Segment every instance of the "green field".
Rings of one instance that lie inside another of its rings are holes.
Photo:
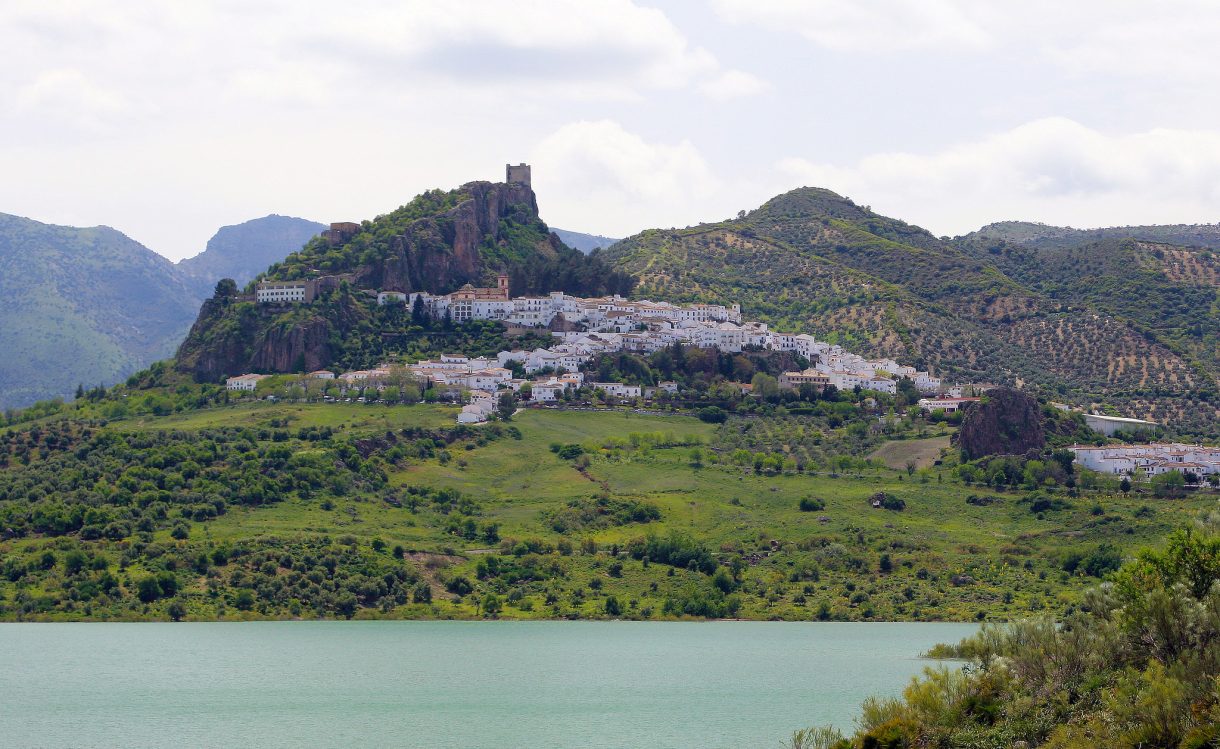
[[[453,407],[253,403],[112,423],[103,430],[138,440],[178,439],[176,451],[228,433],[249,441],[235,455],[280,456],[280,463],[322,466],[314,487],[248,502],[236,488],[227,510],[214,518],[171,514],[127,538],[90,540],[34,533],[0,542],[5,570],[26,570],[0,579],[0,615],[7,619],[164,618],[173,600],[192,619],[347,615],[424,618],[494,615],[525,618],[729,616],[756,619],[931,620],[1005,619],[1068,610],[1095,580],[1088,560],[1122,555],[1154,543],[1216,502],[1213,494],[1164,501],[1143,493],[1042,491],[1052,501],[1035,512],[1026,492],[966,486],[945,465],[908,471],[905,462],[938,454],[948,438],[894,441],[874,452],[895,469],[874,461],[845,474],[766,471],[732,463],[719,439],[738,427],[707,424],[691,417],[600,411],[525,410],[510,422],[453,431]],[[131,593],[150,575],[174,576],[173,593],[136,601]],[[67,555],[82,553],[100,573],[80,581],[59,570]],[[871,499],[881,491],[903,502],[903,510],[873,508]],[[44,449],[29,464],[54,470],[55,452]],[[241,475],[246,485],[276,471],[257,467]],[[100,597],[88,586],[109,574],[115,582]],[[358,606],[343,609],[342,598],[362,585]],[[349,485],[328,489],[322,483],[346,471]],[[212,468],[224,480],[238,458]],[[790,430],[799,416],[775,422]],[[171,460],[160,469],[175,481]],[[675,543],[682,555],[665,558]]]
[[[883,463],[891,469],[904,470],[910,466],[919,469],[932,467],[942,451],[950,447],[950,440],[948,436],[922,439],[896,440],[886,442],[868,457]]]

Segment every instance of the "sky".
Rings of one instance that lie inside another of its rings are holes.
[[[275,212],[324,222],[373,218],[428,189],[503,178],[505,162],[529,162],[543,219],[554,227],[612,236],[723,219],[800,185],[824,187],[941,235],[958,235],[997,220],[1020,219],[1080,227],[1220,221],[1220,43],[1220,3],[1215,0],[620,0],[327,0],[6,0],[0,6],[0,211],[51,223],[112,226],[172,260],[195,255],[219,227]]]

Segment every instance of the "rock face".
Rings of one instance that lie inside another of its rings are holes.
[[[971,460],[990,455],[1022,455],[1028,452],[1041,450],[1046,442],[1044,419],[1038,403],[1032,396],[1011,388],[995,388],[987,392],[983,400],[967,410],[956,440],[964,455]]]
[[[468,282],[478,285],[483,277],[483,261],[479,249],[486,237],[499,237],[501,221],[517,210],[536,217],[537,207],[535,195],[528,185],[475,182],[464,185],[461,189],[472,197],[442,215],[421,219],[410,225],[404,233],[392,239],[390,256],[379,262],[360,268],[356,273],[356,284],[362,287],[405,291],[426,290],[432,292],[443,292],[455,289]],[[541,255],[554,257],[558,250],[557,239],[551,236],[536,249]]]
[[[329,342],[331,327],[326,319],[314,318],[284,330],[277,327],[269,328],[260,340],[248,367],[248,371],[271,372],[310,371],[324,368],[330,364],[332,357]]]

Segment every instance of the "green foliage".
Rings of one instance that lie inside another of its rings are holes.
[[[807,512],[820,511],[825,509],[826,505],[825,501],[819,498],[813,497],[805,497],[800,499],[799,504],[799,510],[802,512]]]
[[[1059,624],[1048,620],[987,627],[952,650],[954,655],[971,660],[967,670],[929,669],[906,689],[902,700],[867,702],[856,741],[858,746],[1010,746],[1016,743],[1065,749],[1072,747],[1205,746],[1220,733],[1220,694],[1215,687],[1220,659],[1220,623],[1210,614],[1220,602],[1220,589],[1214,584],[1220,574],[1220,538],[1206,531],[1176,531],[1162,551],[1145,551],[1116,574],[1116,585],[1090,591],[1086,605]],[[1096,553],[1111,565],[1110,552],[1099,548]]]
[[[312,617],[475,618],[488,592],[500,598],[503,618],[605,618],[613,595],[625,619],[732,616],[754,619],[837,620],[1009,619],[1078,607],[1103,544],[1121,556],[1160,533],[1184,510],[1210,502],[1205,488],[1174,502],[1156,502],[1142,483],[1127,496],[1105,486],[1043,487],[1018,499],[998,490],[987,504],[955,478],[953,454],[943,467],[908,473],[859,457],[888,437],[917,437],[927,422],[895,423],[890,433],[862,403],[794,400],[713,426],[681,412],[524,410],[509,424],[454,425],[452,406],[261,402],[192,408],[106,422],[57,416],[0,430],[0,619],[172,619],[171,604],[182,603],[190,620]],[[902,515],[871,510],[868,498],[881,491],[907,501]],[[186,400],[201,387],[168,382],[155,389]],[[576,458],[563,461],[547,450],[549,442],[581,448]],[[818,499],[826,508],[801,513],[800,499]],[[1078,551],[1076,574],[1064,573],[1063,561]],[[808,414],[781,413],[797,403],[809,406]],[[1040,517],[1030,506],[1043,498],[1048,502]]]
[[[585,530],[593,530],[625,525],[633,523],[647,523],[659,520],[661,516],[660,510],[655,504],[633,500],[623,500],[602,496],[601,497],[569,500],[564,507],[543,511],[542,516],[547,525],[558,533],[568,533]]]
[[[710,576],[718,565],[707,549],[690,537],[677,531],[672,531],[664,537],[653,535],[632,540],[628,545],[628,551],[633,558],[640,559],[647,558],[651,561],[701,572]]]

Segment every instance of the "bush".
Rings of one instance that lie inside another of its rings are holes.
[[[253,591],[244,589],[237,592],[234,599],[234,605],[240,610],[247,611],[254,607],[255,597]]]
[[[470,594],[474,589],[473,585],[468,578],[461,576],[457,576],[447,582],[446,587],[447,591],[456,595],[463,596]]]
[[[811,512],[824,510],[826,506],[824,500],[819,498],[807,497],[799,500],[799,510],[803,512]]]
[[[584,454],[584,448],[579,444],[574,443],[561,446],[556,452],[558,457],[565,460],[573,460]]]
[[[710,406],[699,409],[696,416],[702,421],[709,423],[724,423],[727,419],[728,413],[723,409],[716,406]]]
[[[904,500],[886,492],[878,492],[870,497],[870,503],[876,503],[880,508],[893,511],[903,511],[906,505]]]
[[[425,581],[419,581],[412,589],[412,598],[413,602],[426,604],[432,602],[432,593],[430,585]]]

